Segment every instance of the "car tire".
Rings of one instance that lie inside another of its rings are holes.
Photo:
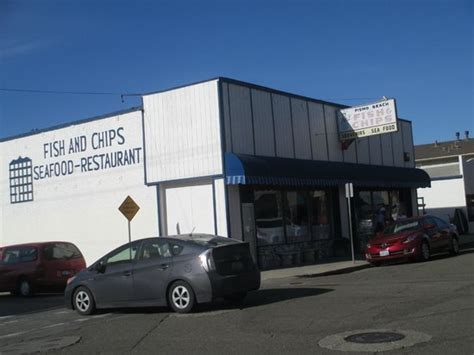
[[[423,262],[430,260],[431,254],[429,245],[427,241],[422,241],[420,248],[419,260]]]
[[[455,255],[459,254],[459,242],[457,237],[453,236],[451,239],[450,246],[450,251],[449,249],[450,254],[454,256]]]
[[[370,264],[375,267],[377,267],[381,266],[381,262],[371,262]]]
[[[191,286],[187,282],[183,281],[176,281],[170,286],[168,293],[168,301],[170,306],[174,312],[181,313],[187,313],[191,311],[194,307],[196,302],[194,292]]]
[[[17,290],[14,292],[18,295],[22,297],[29,297],[33,295],[33,287],[31,283],[27,278],[23,277],[18,280]]]
[[[89,315],[95,312],[95,301],[93,296],[89,289],[85,288],[87,287],[79,286],[75,291],[73,295],[72,303],[75,310],[81,315]]]
[[[247,292],[243,291],[244,292],[237,292],[232,294],[226,295],[223,298],[227,301],[233,304],[241,304],[244,300],[247,295]]]

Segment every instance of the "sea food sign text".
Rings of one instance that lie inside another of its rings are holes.
[[[358,106],[345,109],[338,111],[338,123],[339,137],[341,141],[368,136],[394,132],[398,130],[397,123],[397,118],[395,101],[393,98],[375,103],[362,106]]]
[[[85,135],[80,135],[67,138],[59,138],[41,143],[41,158],[35,161],[29,157],[20,155],[17,159],[11,160],[9,164],[10,202],[14,204],[34,201],[34,181],[72,175],[81,174],[122,167],[131,165],[140,164],[143,159],[141,146],[130,147],[127,141],[124,126],[96,132]]]
[[[49,178],[108,169],[137,164],[141,162],[142,147],[125,148],[126,142],[124,126],[118,128],[94,132],[92,134],[76,136],[71,138],[49,141],[42,144],[43,159],[49,162],[33,166],[33,180],[40,180]]]

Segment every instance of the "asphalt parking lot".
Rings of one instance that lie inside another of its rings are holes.
[[[0,295],[0,349],[2,353],[25,353],[42,350],[52,353],[180,353],[305,353],[334,354],[357,350],[357,344],[349,344],[349,351],[336,346],[347,346],[349,342],[339,339],[372,331],[383,335],[394,333],[404,337],[403,341],[413,341],[400,348],[385,351],[386,353],[407,354],[472,354],[474,350],[474,276],[474,249],[468,244],[458,257],[440,255],[425,263],[398,264],[375,268],[371,267],[345,274],[325,276],[296,276],[268,279],[263,282],[261,291],[252,292],[239,308],[223,302],[199,307],[194,314],[181,315],[172,313],[166,308],[136,309],[120,309],[105,311],[90,317],[82,317],[63,307],[61,295],[38,296],[27,300]],[[368,353],[383,351],[376,344],[361,351]]]

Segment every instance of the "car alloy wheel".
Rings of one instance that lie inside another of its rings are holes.
[[[428,243],[425,241],[424,241],[421,246],[421,257],[423,261],[428,261],[430,258],[430,249]]]
[[[24,279],[22,279],[19,284],[19,294],[24,297],[30,296],[32,294],[32,290],[31,285],[28,280]]]
[[[95,307],[95,303],[92,295],[88,289],[84,287],[79,287],[75,292],[73,298],[74,307],[79,314],[84,315],[89,315],[94,311]]]
[[[192,288],[186,282],[182,281],[176,281],[171,287],[169,293],[169,299],[171,308],[176,312],[181,313],[186,313],[190,311],[194,307],[195,301],[195,297]]]
[[[459,252],[459,243],[456,237],[452,237],[451,242],[451,246],[450,253],[453,255],[457,255]]]

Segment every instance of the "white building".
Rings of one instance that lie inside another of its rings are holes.
[[[83,252],[89,264],[106,252],[128,240],[127,221],[117,209],[128,195],[140,205],[140,210],[132,222],[132,239],[178,233],[211,233],[248,241],[262,269],[312,263],[348,251],[349,224],[344,189],[345,182],[353,182],[355,189],[354,205],[356,246],[363,245],[368,234],[372,233],[374,214],[382,206],[387,207],[387,217],[393,205],[409,215],[417,213],[416,187],[429,186],[429,178],[422,170],[414,169],[414,152],[411,122],[398,118],[398,132],[357,139],[345,148],[338,139],[336,113],[345,106],[291,94],[226,78],[218,78],[165,91],[143,95],[143,107],[20,136],[4,139],[0,142],[1,162],[1,214],[0,245],[41,240],[64,240],[74,242]]]
[[[424,205],[426,213],[436,215],[446,220],[453,220],[455,217],[455,209],[461,210],[464,217],[468,222],[470,231],[474,231],[474,139],[469,138],[469,132],[466,130],[464,139],[460,139],[459,134],[456,140],[415,146],[416,166],[426,171],[430,176],[432,183],[431,189],[419,189],[418,193],[420,204]],[[460,230],[462,222],[457,220],[458,216],[455,221]]]

